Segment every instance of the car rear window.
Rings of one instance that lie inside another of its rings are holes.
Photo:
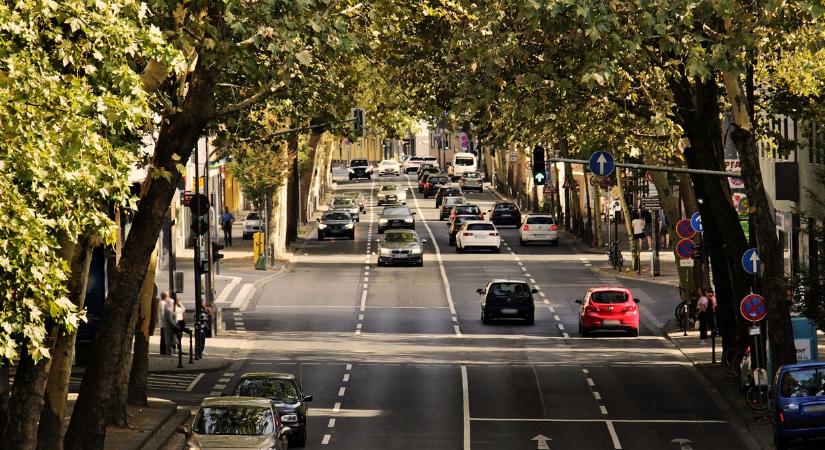
[[[591,294],[590,300],[596,303],[611,304],[615,304],[624,303],[628,301],[628,296],[626,292],[618,291],[598,291]]]
[[[463,197],[446,197],[445,200],[444,204],[447,205],[452,205],[461,204],[466,202],[466,199]]]
[[[529,224],[553,224],[554,222],[553,218],[551,217],[528,217],[526,223]]]
[[[812,397],[825,395],[825,367],[818,368],[814,367],[788,371],[782,377],[780,388],[780,396],[787,398]]]
[[[498,204],[494,207],[496,211],[516,211],[517,209],[516,205],[512,204]]]
[[[523,283],[493,283],[490,287],[490,292],[495,296],[524,296],[529,295],[530,291],[529,287]]]
[[[457,215],[464,214],[468,215],[473,214],[478,214],[480,211],[479,207],[475,205],[459,205],[461,206],[456,206],[456,213]]]
[[[431,176],[430,178],[429,176],[428,182],[433,183],[443,183],[447,181],[447,178],[438,176],[437,177]]]
[[[352,160],[350,164],[352,166],[366,166],[368,165],[367,160]]]
[[[495,230],[494,226],[491,224],[481,223],[479,224],[470,224],[467,226],[467,230],[478,231],[491,231]]]
[[[259,216],[258,214],[253,212],[254,213],[249,213],[246,218],[246,220],[259,220]]]
[[[474,164],[474,158],[466,157],[458,157],[460,158],[456,158],[456,165],[465,166],[470,166]]]

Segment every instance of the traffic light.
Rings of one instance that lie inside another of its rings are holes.
[[[205,216],[196,216],[192,215],[192,223],[190,227],[193,233],[199,236],[206,234],[208,227],[207,221]]]
[[[546,185],[545,150],[545,149],[539,145],[533,148],[532,165],[533,181],[535,185]]]
[[[364,134],[365,124],[365,111],[361,108],[352,108],[353,129],[353,133],[357,136],[361,136]]]
[[[219,261],[219,260],[224,258],[224,255],[219,252],[224,248],[224,245],[213,242],[212,245],[212,256],[211,260],[213,263]]]

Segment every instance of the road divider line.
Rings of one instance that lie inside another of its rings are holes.
[[[348,382],[350,377],[350,375],[351,374],[347,373],[345,375],[344,373],[343,380],[341,381],[345,382]]]
[[[597,391],[592,391],[593,395],[596,400],[601,400],[601,396],[599,392]]]
[[[344,396],[346,391],[346,387],[340,387],[338,393],[338,397],[342,397]]]
[[[340,402],[336,402],[334,405],[332,412],[335,413],[336,413],[340,412],[341,404]]]
[[[330,418],[328,424],[328,428],[333,428],[335,427],[336,419],[334,418]]]
[[[599,407],[602,415],[607,415],[608,413],[606,407],[604,405],[600,405]]]
[[[186,388],[185,391],[187,392],[191,392],[194,388],[197,383],[205,376],[205,373],[199,373],[189,384]]]
[[[331,435],[329,434],[325,434],[322,440],[322,445],[328,445],[331,439]]]
[[[349,364],[346,365],[346,369],[344,370],[350,371],[352,368],[352,364],[347,363]]]
[[[618,450],[622,449],[622,447],[612,421],[607,421],[606,424],[611,437],[613,443],[614,449]]]
[[[462,365],[461,368],[461,374],[463,405],[463,450],[471,450],[471,442],[470,427],[471,423],[469,403],[469,390],[468,375],[466,366]]]
[[[590,387],[594,387],[595,385],[594,381],[589,377],[587,377],[586,380],[588,384]]]

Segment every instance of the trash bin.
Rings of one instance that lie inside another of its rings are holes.
[[[800,362],[818,359],[818,343],[815,324],[805,317],[791,317],[794,342],[797,354],[797,360]]]

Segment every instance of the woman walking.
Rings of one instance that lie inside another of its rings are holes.
[[[708,297],[705,294],[704,289],[700,288],[697,292],[699,299],[697,303],[697,317],[699,324],[700,340],[700,344],[705,344],[707,337],[707,331],[709,315],[709,311],[710,306]]]

